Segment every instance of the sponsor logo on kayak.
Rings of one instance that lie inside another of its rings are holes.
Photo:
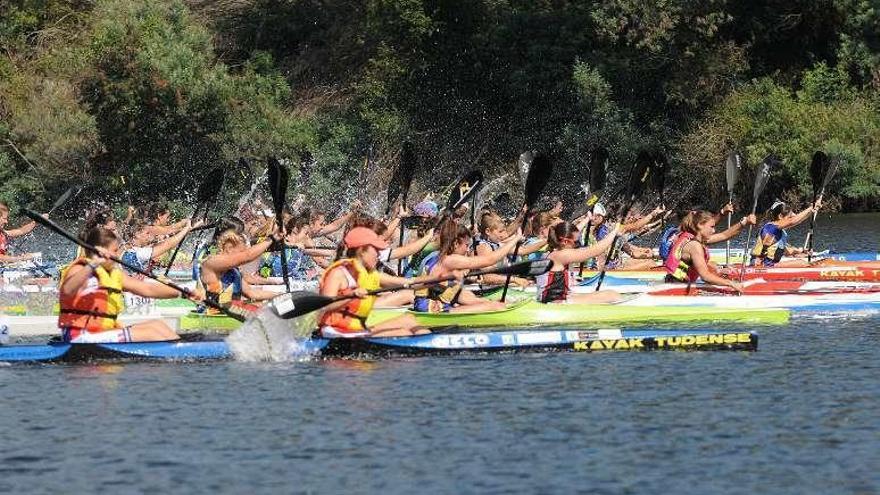
[[[483,334],[464,334],[460,335],[439,335],[434,337],[431,341],[434,347],[447,349],[464,348],[472,348],[486,346],[490,343],[490,336]]]
[[[742,344],[747,344],[751,342],[751,333],[728,333],[726,334],[686,335],[678,336],[669,336],[650,338],[603,339],[583,342],[574,342],[572,349],[578,351],[619,350],[629,350],[649,348],[676,348]]]
[[[863,278],[865,274],[862,270],[820,270],[819,276],[823,278]]]

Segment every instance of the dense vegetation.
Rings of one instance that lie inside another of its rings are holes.
[[[833,187],[845,209],[877,209],[880,201],[880,11],[871,0],[772,0],[760,2],[721,0],[145,0],[0,0],[0,200],[44,206],[73,182],[86,184],[89,197],[130,198],[189,195],[202,172],[218,164],[228,164],[234,190],[242,191],[254,174],[234,165],[241,156],[252,159],[253,168],[271,153],[295,164],[291,189],[312,193],[324,204],[353,198],[367,155],[371,157],[369,188],[379,191],[398,159],[403,141],[413,143],[419,165],[415,180],[424,188],[438,188],[472,166],[516,184],[515,159],[526,148],[552,149],[559,154],[558,188],[574,190],[596,145],[609,147],[616,181],[625,174],[637,151],[646,147],[663,151],[673,165],[669,196],[704,204],[718,204],[724,191],[723,157],[732,149],[741,150],[752,167],[771,151],[785,161],[768,194],[802,200],[808,196],[808,165],[813,152],[820,149],[840,158],[843,168]],[[743,196],[749,195],[748,173],[739,186]]]

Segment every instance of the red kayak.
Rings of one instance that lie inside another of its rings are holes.
[[[772,281],[756,280],[746,282],[743,295],[785,295],[789,294],[802,295],[859,294],[880,294],[880,284],[851,282],[826,282],[782,280]],[[736,294],[733,288],[701,284],[688,286],[682,283],[679,287],[669,288],[647,292],[653,296],[717,295]]]
[[[768,281],[838,281],[861,282],[880,282],[880,267],[871,263],[857,266],[849,265],[842,265],[807,267],[780,267],[764,268],[746,267],[743,279],[748,280],[761,278]],[[736,279],[740,277],[740,268],[736,266],[720,270],[721,275],[727,278]]]

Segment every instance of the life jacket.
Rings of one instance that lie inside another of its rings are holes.
[[[350,299],[342,309],[322,314],[319,321],[319,328],[327,326],[331,327],[342,333],[359,333],[367,331],[366,321],[375,302],[376,296],[369,296],[362,299],[358,298]],[[324,273],[319,284],[322,288],[325,284],[328,276],[336,269],[341,269],[347,280],[347,287],[338,292],[340,296],[351,295],[358,287],[370,291],[380,289],[380,271],[369,271],[358,261],[354,259],[343,259],[331,264]]]
[[[8,250],[8,235],[5,230],[0,229],[0,255],[6,255]]]
[[[118,316],[124,309],[124,302],[122,285],[123,273],[119,268],[114,268],[108,272],[103,266],[99,266],[85,284],[72,297],[61,292],[58,325],[62,328],[84,329],[93,332],[97,332],[121,328],[117,320]],[[86,265],[87,261],[81,258],[74,261],[71,265]],[[63,283],[69,271],[65,270],[61,279]]]
[[[536,277],[537,299],[540,303],[564,302],[569,298],[572,275],[568,269],[560,271],[551,271]]]
[[[609,256],[613,250],[615,257],[606,259],[605,265],[606,269],[616,269],[621,263],[621,249],[616,249],[612,246],[608,253]],[[593,243],[601,241],[611,232],[611,228],[607,223],[603,223],[595,229],[594,236],[590,238]],[[596,258],[592,258],[588,261],[588,265],[594,269],[599,267]]]
[[[482,245],[480,244],[486,245],[492,250],[490,251],[495,251],[500,248],[500,244],[489,240],[487,239],[480,238],[476,243],[478,245]]]
[[[677,237],[665,261],[664,266],[670,279],[677,282],[690,283],[696,282],[699,277],[697,270],[690,264],[682,260],[684,245],[695,239],[694,235],[688,232],[680,232]],[[710,256],[708,250],[703,249],[706,262],[708,263]]]
[[[239,268],[236,267],[226,271],[220,276],[218,281],[206,287],[206,297],[221,305],[228,305],[234,301],[238,301],[242,299],[243,278]]]
[[[662,234],[659,239],[658,250],[660,259],[666,260],[670,252],[672,247],[675,242],[680,231],[679,226],[669,226]]]
[[[788,232],[772,223],[768,223],[763,226],[760,232],[756,244],[751,253],[750,265],[758,265],[769,267],[774,265],[780,261],[784,255],[787,246]],[[771,235],[776,241],[769,246],[763,244],[763,240],[766,235]]]
[[[430,242],[427,246],[407,260],[407,265],[403,275],[407,278],[411,278],[414,277],[421,272],[426,259],[433,254],[438,252],[436,248]]]
[[[121,257],[122,261],[129,265],[151,273],[155,266],[155,262],[152,258],[152,251],[151,253],[151,257],[146,264],[142,264],[138,258],[135,248],[124,251]],[[124,268],[126,272],[130,275],[140,279],[144,279],[144,276],[133,271]]]
[[[285,252],[288,263],[288,273],[289,277],[295,280],[309,280],[314,276],[316,272],[312,267],[314,264],[311,258],[304,253],[301,249],[287,247]],[[263,255],[261,266],[259,270],[260,275],[264,277],[279,277],[283,275],[282,264],[282,258],[280,253],[267,253]]]
[[[456,303],[462,288],[457,282],[443,282],[441,283],[418,289],[414,291],[413,311],[435,313],[449,311]],[[430,275],[434,269],[440,262],[440,255],[439,251],[435,251],[424,259],[419,271],[419,275]]]

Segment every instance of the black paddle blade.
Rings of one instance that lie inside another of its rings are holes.
[[[769,181],[774,165],[781,162],[774,155],[769,155],[762,161],[755,180],[753,191],[753,214],[757,209],[757,205],[760,197]]]
[[[272,197],[274,210],[280,224],[281,220],[280,218],[284,208],[285,199],[288,182],[288,170],[275,158],[271,156],[268,160],[268,177],[270,192]]]
[[[523,185],[525,184],[529,175],[530,169],[534,160],[535,156],[535,151],[526,151],[520,155],[517,165],[517,171]]]
[[[221,167],[216,167],[208,173],[200,184],[197,193],[197,202],[200,204],[204,204],[210,202],[219,195],[219,193],[223,186],[225,175],[225,168]]]
[[[320,309],[334,302],[334,298],[323,296],[312,292],[304,291],[295,291],[274,298],[271,303],[272,310],[279,318],[286,319],[290,319],[307,314]]]
[[[816,151],[813,156],[810,167],[810,175],[812,183],[813,193],[813,202],[815,202],[819,195],[826,175],[827,170],[830,164],[828,157],[823,151]]]
[[[728,195],[732,197],[743,162],[742,156],[737,152],[733,151],[728,154],[725,165],[726,167],[726,182]]]
[[[484,184],[483,173],[479,170],[474,170],[461,179],[453,189],[450,194],[447,204],[447,211],[452,212],[467,202],[481,189]]]
[[[605,188],[609,158],[609,154],[606,148],[602,147],[598,147],[593,153],[591,157],[590,171],[589,180],[590,190],[594,195]]]
[[[387,190],[386,207],[386,213],[389,211],[393,203],[399,198],[405,202],[414,176],[417,163],[413,147],[410,142],[404,142],[397,168],[392,176]]]
[[[654,164],[654,159],[649,152],[643,150],[638,154],[637,159],[631,170],[628,187],[629,197],[632,201],[642,194],[652,175],[652,168]]]
[[[538,260],[519,263],[511,265],[507,268],[513,270],[509,272],[516,276],[525,277],[536,277],[549,272],[553,265],[553,261],[548,259],[541,259],[543,260]]]
[[[651,189],[662,196],[665,189],[665,182],[669,166],[668,162],[664,154],[659,152],[652,153],[652,160],[650,178],[651,176]]]
[[[530,167],[525,186],[525,202],[530,210],[537,202],[552,175],[553,169],[553,161],[549,155],[545,153],[537,153],[534,158]]]

